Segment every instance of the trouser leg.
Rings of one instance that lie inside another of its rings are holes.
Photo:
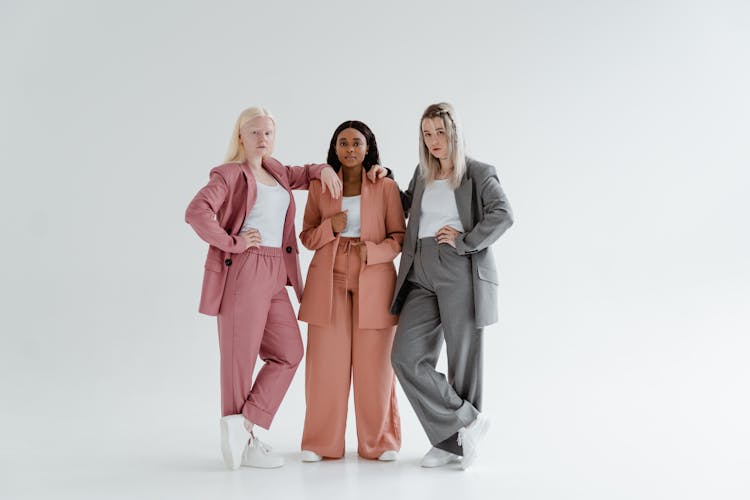
[[[345,452],[345,435],[351,377],[351,352],[352,304],[343,274],[341,259],[337,256],[333,285],[332,319],[329,325],[324,327],[313,325],[308,326],[305,387],[306,393],[306,413],[301,448],[329,458],[342,458]]]
[[[476,354],[481,352],[481,335],[473,337],[478,329],[474,328],[470,261],[455,259],[431,241],[424,245],[419,243],[413,271],[410,275],[412,289],[408,293],[402,310],[392,353],[392,361],[400,382],[432,444],[451,453],[463,454],[456,438],[456,431],[472,422],[478,414],[478,410],[467,396],[475,400],[481,388],[475,376],[481,371],[481,364],[476,364]],[[443,339],[447,345],[449,368],[447,377],[435,369]]]
[[[358,329],[358,294],[355,290],[353,294],[353,314],[355,327],[352,334],[352,365],[355,409],[358,441],[358,454],[364,458],[376,459],[384,452],[390,450],[399,451],[401,444],[400,417],[398,411],[394,373],[390,361],[390,355],[395,334],[395,327],[380,329]]]

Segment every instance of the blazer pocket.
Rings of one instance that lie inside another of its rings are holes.
[[[223,263],[219,261],[217,261],[213,259],[207,259],[205,263],[205,269],[210,271],[217,272],[221,273],[223,270]]]
[[[481,267],[477,267],[478,276],[480,280],[486,281],[498,285],[499,283],[497,273],[494,269]]]

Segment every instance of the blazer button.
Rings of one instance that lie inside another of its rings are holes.
[[[291,246],[287,246],[285,249],[287,253],[291,253],[292,252],[292,248]]]
[[[231,266],[232,264],[232,260],[228,258],[224,261],[224,262],[226,266]]]

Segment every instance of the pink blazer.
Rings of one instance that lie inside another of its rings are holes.
[[[405,220],[398,186],[393,180],[386,178],[374,183],[366,179],[363,171],[361,194],[361,240],[367,245],[367,262],[359,271],[359,328],[380,329],[397,324],[398,316],[390,314],[390,305],[396,284],[396,272],[393,261],[400,252],[405,232]],[[310,186],[300,239],[305,247],[315,252],[308,271],[307,280],[299,311],[299,319],[312,324],[326,326],[330,324],[332,312],[333,268],[340,237],[332,232],[331,217],[342,210],[342,200],[332,198],[328,192],[321,194],[321,182],[313,182]]]
[[[217,315],[220,308],[229,267],[234,254],[242,253],[246,248],[245,240],[236,236],[257,198],[257,188],[255,179],[246,163],[226,163],[211,170],[208,184],[199,191],[187,207],[185,219],[200,237],[209,244],[208,254],[206,260],[199,312],[209,315]],[[286,167],[272,157],[263,160],[262,166],[288,191],[292,189],[307,189],[312,179],[319,179],[321,171],[327,164]],[[299,300],[302,295],[302,281],[294,226],[295,210],[294,197],[290,194],[290,202],[286,215],[283,236],[284,261],[287,272],[287,285],[293,286]]]

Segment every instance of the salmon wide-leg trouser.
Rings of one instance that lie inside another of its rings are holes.
[[[332,314],[330,326],[309,325],[308,331],[306,361],[306,414],[301,448],[329,458],[342,458],[345,452],[345,434],[350,386],[353,380],[354,398],[359,457],[377,459],[385,450],[400,450],[401,434],[395,387],[395,377],[390,361],[390,354],[396,327],[377,329],[360,329],[358,325],[360,256],[356,238],[341,238],[334,264]]]
[[[266,429],[270,427],[273,418],[291,382],[303,355],[303,349],[297,320],[285,287],[287,275],[280,248],[260,247],[249,249],[233,258],[218,318],[219,339],[221,360],[221,393],[222,415],[242,414],[250,421]],[[256,361],[259,356],[264,363],[253,383],[252,378]]]

